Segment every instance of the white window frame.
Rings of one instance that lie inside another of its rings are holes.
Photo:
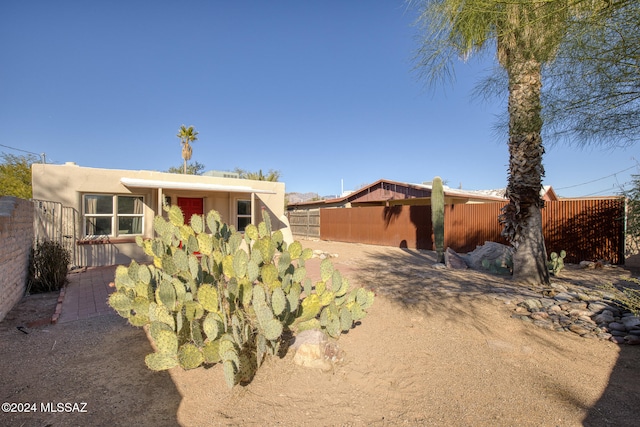
[[[82,197],[82,230],[84,238],[107,237],[133,237],[144,234],[144,214],[145,198],[143,195],[129,194],[116,194],[94,193],[85,193]],[[87,205],[86,198],[88,196],[111,197],[112,201],[111,208],[111,213],[87,213],[86,210]],[[111,218],[111,234],[89,234],[87,228],[87,218]],[[142,213],[118,213],[118,202],[120,197],[140,198],[142,202]],[[131,233],[119,234],[118,223],[119,218],[140,218],[140,233]]]
[[[240,218],[248,218],[249,220],[248,224],[252,223],[252,211],[253,207],[252,200],[250,199],[249,199],[240,198],[236,199],[235,207],[236,213],[236,227],[237,231],[244,232],[244,230],[240,230]],[[239,203],[242,202],[247,202],[249,206],[249,213],[247,214],[240,214]]]

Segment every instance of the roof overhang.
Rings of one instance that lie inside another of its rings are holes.
[[[209,183],[195,182],[188,182],[168,181],[143,179],[123,177],[119,180],[122,184],[128,187],[141,188],[154,188],[182,190],[193,190],[208,191],[223,192],[250,193],[276,194],[276,191],[257,189],[247,186],[226,185]]]

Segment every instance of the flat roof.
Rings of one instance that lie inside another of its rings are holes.
[[[167,189],[190,190],[219,191],[228,192],[249,193],[276,194],[276,191],[256,189],[249,186],[224,185],[220,184],[201,183],[153,180],[135,178],[121,177],[120,182],[127,187],[144,188],[160,188]]]

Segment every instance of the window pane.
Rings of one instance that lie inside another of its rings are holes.
[[[135,197],[127,196],[118,196],[118,214],[143,214],[143,198],[140,196]]]
[[[247,225],[249,225],[251,222],[251,218],[245,217],[239,217],[238,220],[238,230],[236,231],[243,232],[244,232]]]
[[[142,234],[142,219],[138,217],[118,217],[118,235],[125,234]]]
[[[243,200],[239,200],[237,203],[238,215],[251,215],[251,202],[249,201]]]
[[[86,235],[112,235],[111,217],[86,217]]]
[[[113,214],[113,197],[109,195],[85,195],[85,214]]]

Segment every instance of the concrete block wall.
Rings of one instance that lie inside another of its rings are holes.
[[[19,302],[25,293],[30,252],[33,243],[34,233],[34,209],[31,201],[10,196],[2,196],[0,200],[0,322],[18,301]]]

